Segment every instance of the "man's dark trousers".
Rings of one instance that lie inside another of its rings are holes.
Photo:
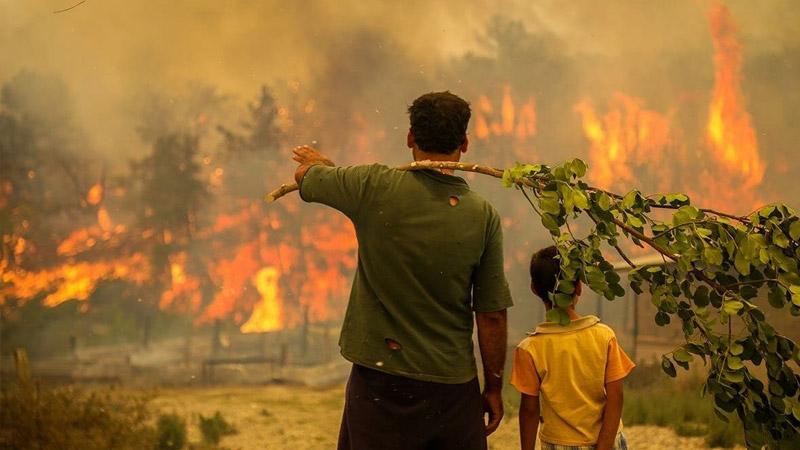
[[[486,450],[487,445],[479,384],[477,378],[463,384],[447,384],[421,381],[389,374],[354,364],[346,389],[346,398],[338,445],[338,450]]]

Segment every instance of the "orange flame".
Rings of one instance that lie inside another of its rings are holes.
[[[103,187],[99,182],[91,187],[87,194],[86,200],[89,205],[97,205],[103,200],[104,191]]]
[[[643,108],[644,101],[619,93],[614,94],[606,113],[599,117],[589,101],[582,101],[574,108],[581,116],[584,135],[590,143],[589,162],[592,169],[589,173],[591,181],[599,187],[626,190],[636,185],[655,182],[655,186],[645,187],[662,191],[683,190],[709,206],[722,208],[755,206],[758,202],[754,190],[763,180],[765,165],[759,154],[755,131],[745,107],[741,87],[741,46],[737,40],[733,23],[728,8],[715,3],[709,16],[714,47],[715,82],[709,106],[704,139],[710,158],[699,152],[697,161],[690,161],[701,169],[689,167],[685,145],[682,141],[683,131],[671,123],[675,110],[663,114]]]
[[[751,188],[760,184],[764,176],[765,166],[760,157],[755,132],[751,124],[750,116],[745,108],[741,85],[741,46],[736,37],[736,28],[728,8],[721,4],[714,4],[709,17],[714,48],[715,83],[710,106],[707,128],[707,136],[712,155],[723,168],[732,175],[739,178],[744,188]]]
[[[635,175],[637,167],[645,165],[659,168],[661,175],[660,183],[665,189],[670,181],[668,168],[662,165],[665,154],[673,145],[670,120],[668,117],[642,107],[643,100],[631,97],[621,93],[615,93],[608,112],[599,118],[589,100],[581,101],[574,107],[581,117],[585,137],[590,141],[589,158],[592,169],[589,173],[590,180],[600,188],[608,189],[615,187],[626,189],[640,182]]]
[[[503,94],[500,104],[499,115],[495,114],[495,109],[490,99],[484,95],[480,96],[475,109],[474,134],[478,139],[485,140],[493,136],[514,136],[520,143],[535,136],[537,131],[535,101],[531,95],[527,101],[517,104],[513,99],[510,86],[506,85],[503,88]]]
[[[195,277],[188,275],[185,268],[187,257],[186,251],[170,255],[170,277],[171,283],[168,289],[162,293],[159,303],[160,309],[174,308],[191,311],[196,311],[199,307],[201,302],[200,281]],[[178,304],[179,300],[186,300],[182,304]]]
[[[5,299],[10,296],[16,297],[24,303],[43,292],[49,292],[42,302],[46,306],[53,307],[69,300],[86,300],[94,291],[98,282],[102,280],[115,279],[126,279],[141,284],[148,280],[147,261],[141,253],[137,253],[132,256],[111,261],[68,263],[56,268],[33,272],[20,269],[8,269],[5,262],[0,262],[0,273],[3,283],[0,289],[0,305],[5,304]]]
[[[278,298],[278,283],[280,276],[279,271],[274,267],[265,267],[258,271],[252,280],[258,291],[261,296],[261,302],[256,305],[251,316],[240,328],[243,333],[266,332],[277,330],[281,328],[281,323],[282,311],[281,304]]]

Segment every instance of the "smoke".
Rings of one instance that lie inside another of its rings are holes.
[[[141,142],[136,130],[142,115],[142,99],[154,92],[183,90],[189,82],[213,87],[241,103],[253,97],[260,85],[292,81],[318,89],[323,104],[339,106],[332,114],[362,102],[388,114],[403,129],[402,109],[418,92],[444,88],[470,92],[510,79],[538,94],[554,93],[564,100],[591,95],[604,97],[622,88],[631,94],[648,98],[656,108],[665,106],[678,94],[707,88],[711,75],[706,2],[673,2],[657,5],[647,2],[573,2],[567,7],[557,1],[528,2],[519,0],[454,2],[266,1],[221,1],[201,0],[156,1],[90,0],[65,13],[52,13],[75,3],[70,0],[0,1],[0,81],[6,81],[24,69],[60,76],[72,92],[78,119],[91,136],[91,144],[106,155],[129,157],[140,153]],[[749,57],[797,47],[800,37],[794,25],[800,20],[799,10],[791,0],[772,1],[769,6],[740,0],[728,2],[739,23]],[[548,37],[537,42],[540,47],[502,55],[487,33],[495,16],[511,19],[533,34]],[[454,75],[448,62],[469,54],[506,62],[480,77],[469,76],[474,67],[462,63]],[[569,86],[553,86],[561,72],[547,66],[554,55],[574,66],[576,76]],[[538,65],[530,58],[549,56]]]

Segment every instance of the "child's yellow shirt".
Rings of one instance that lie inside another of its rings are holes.
[[[635,365],[618,344],[613,330],[600,322],[596,316],[586,316],[571,322],[567,327],[546,321],[518,345],[514,358],[511,382],[520,392],[533,396],[539,396],[541,413],[540,438],[544,442],[563,445],[591,445],[596,443],[602,423],[603,410],[606,402],[605,384],[626,378]]]

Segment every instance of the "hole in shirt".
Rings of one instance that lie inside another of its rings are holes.
[[[457,206],[459,202],[459,198],[456,196],[450,196],[449,199],[449,203],[451,207],[453,207]]]
[[[402,349],[402,345],[398,342],[393,339],[389,338],[385,338],[386,345],[387,345],[389,349],[396,351],[398,351]]]

